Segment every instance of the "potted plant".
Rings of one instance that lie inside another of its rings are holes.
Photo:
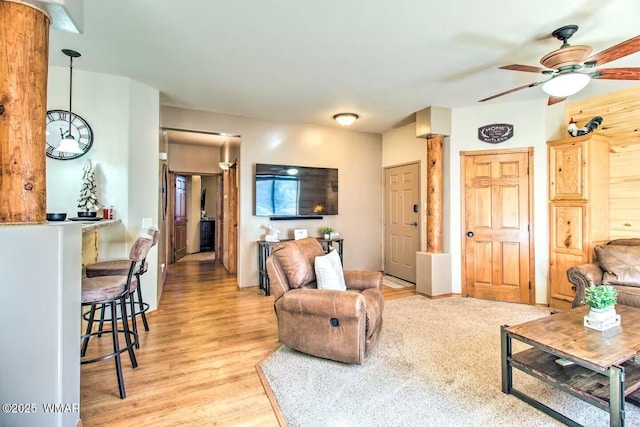
[[[323,236],[325,240],[329,240],[331,238],[331,234],[333,231],[332,227],[326,226],[320,229],[322,235],[323,233]]]
[[[618,294],[618,290],[609,285],[600,285],[598,286],[590,286],[585,289],[585,298],[583,303],[588,305],[590,309],[588,314],[585,318],[584,325],[595,329],[602,330],[615,326],[619,323],[619,315],[616,314],[615,307]]]

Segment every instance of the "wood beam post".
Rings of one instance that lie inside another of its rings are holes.
[[[0,224],[41,223],[46,222],[46,182],[45,129],[48,65],[48,49],[50,18],[46,13],[26,3],[11,1],[0,1]]]
[[[443,135],[434,135],[427,138],[427,239],[427,252],[442,253],[443,212]]]

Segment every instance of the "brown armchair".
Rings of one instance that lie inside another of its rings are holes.
[[[640,308],[640,239],[633,238],[629,239],[616,239],[594,248],[595,258],[593,263],[579,265],[567,269],[567,277],[569,282],[575,285],[576,295],[572,305],[574,308],[583,303],[585,296],[585,288],[589,286],[596,286],[604,284],[609,284],[618,290],[618,303],[621,304]]]
[[[347,363],[361,364],[378,337],[383,323],[382,317],[384,302],[380,289],[382,282],[382,273],[370,271],[344,271],[344,275],[347,291],[321,289],[317,289],[314,265],[315,257],[325,255],[322,247],[316,238],[307,238],[299,240],[281,242],[275,245],[266,263],[271,289],[275,299],[275,307],[280,342],[301,352],[324,358]]]

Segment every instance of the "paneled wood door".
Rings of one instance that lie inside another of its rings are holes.
[[[499,150],[462,153],[462,172],[464,185],[463,200],[463,293],[471,297],[493,300],[526,303],[534,303],[534,292],[532,284],[533,266],[533,250],[530,238],[532,195],[532,176],[528,175],[532,168],[532,152],[528,149],[523,150]]]
[[[412,283],[416,283],[416,253],[419,249],[419,163],[398,166],[385,169],[385,253],[384,272]]]
[[[175,178],[175,206],[174,229],[174,246],[175,262],[186,255],[187,237],[187,222],[186,199],[186,177],[177,175]]]
[[[237,274],[237,251],[238,245],[237,241],[238,231],[238,162],[236,161],[231,164],[228,171],[229,185],[229,196],[228,200],[229,206],[228,210],[229,214],[228,221],[228,264],[227,268],[229,273],[233,274]]]

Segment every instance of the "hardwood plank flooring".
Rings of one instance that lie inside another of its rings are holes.
[[[81,366],[81,416],[84,427],[117,426],[242,425],[277,426],[278,422],[254,366],[279,346],[272,296],[266,297],[257,287],[238,288],[235,276],[228,274],[219,263],[197,262],[174,263],[169,268],[167,279],[158,310],[149,316],[150,331],[145,333],[139,320],[141,348],[135,351],[139,367],[133,370],[126,352],[122,358],[127,397],[124,401],[119,398],[114,362],[110,360]],[[89,346],[90,354],[108,353],[112,343],[108,335],[93,340]],[[383,293],[386,300],[415,295],[415,288],[393,289],[383,285]]]

